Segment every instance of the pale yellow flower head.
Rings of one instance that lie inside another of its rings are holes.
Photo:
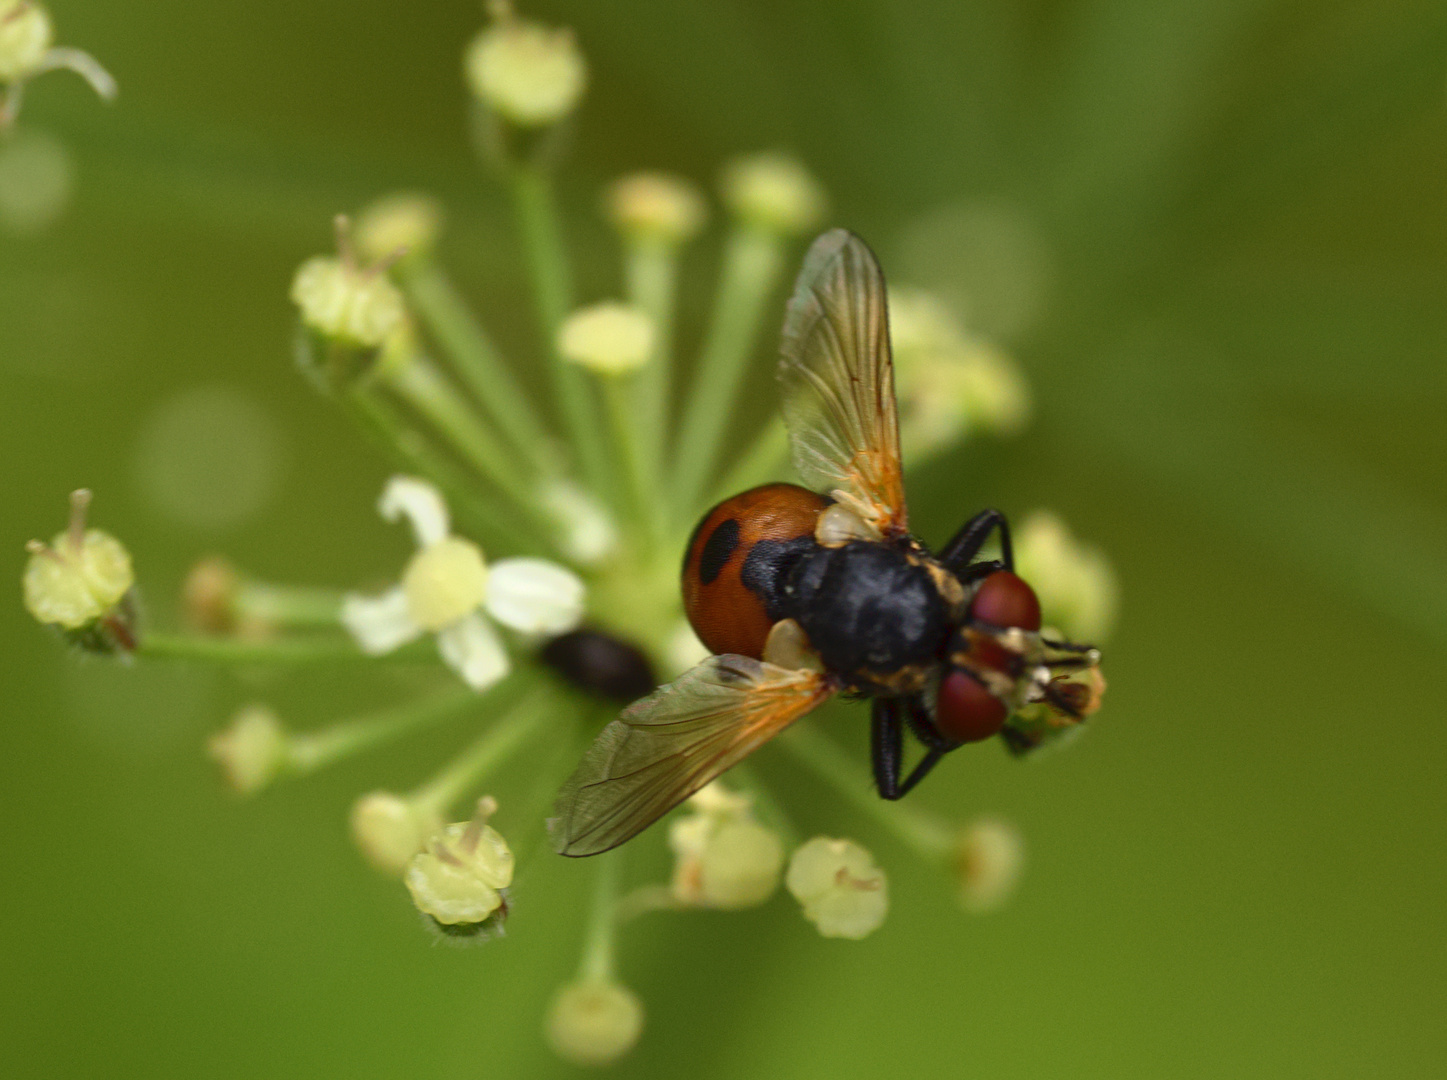
[[[696,236],[707,220],[707,206],[701,193],[695,185],[679,177],[657,172],[640,172],[622,178],[613,185],[608,194],[606,207],[610,220],[626,236],[642,241],[670,245],[680,244]]]
[[[807,842],[793,853],[785,879],[788,890],[801,904],[805,917],[814,923],[822,936],[860,939],[869,935],[882,924],[888,909],[888,892],[886,877],[866,849],[851,840],[817,837]]]
[[[380,263],[402,256],[410,256],[427,253],[434,247],[442,229],[443,216],[440,204],[430,196],[413,192],[401,192],[381,198],[363,209],[355,223],[352,238],[360,257],[369,263]]]
[[[466,926],[484,923],[504,909],[503,891],[511,884],[515,858],[504,838],[485,823],[496,808],[496,801],[486,797],[479,805],[478,815],[471,821],[451,824],[428,842],[425,849],[413,857],[404,875],[404,881],[418,909],[445,926]]]
[[[642,1003],[635,994],[616,982],[600,979],[585,979],[564,986],[554,998],[547,1017],[546,1034],[550,1045],[559,1056],[573,1064],[583,1066],[600,1066],[612,1063],[632,1049],[643,1031],[644,1015]]]
[[[208,754],[219,764],[230,787],[239,794],[250,795],[268,785],[286,766],[288,759],[288,736],[274,712],[264,705],[249,705],[237,712],[228,728],[212,736],[208,743]]]
[[[24,606],[41,623],[55,625],[67,630],[78,630],[96,622],[118,606],[135,582],[130,554],[116,538],[100,530],[84,528],[84,516],[89,500],[89,491],[78,491],[72,495],[72,521],[68,530],[57,534],[49,545],[33,540],[29,546],[30,556],[23,577]]]
[[[570,29],[555,29],[515,17],[506,4],[494,4],[495,22],[475,38],[465,53],[464,68],[468,85],[477,97],[504,119],[521,127],[540,127],[556,123],[574,110],[587,85],[587,65]]]
[[[822,188],[797,160],[782,154],[766,153],[736,160],[726,168],[722,183],[724,200],[734,214],[742,220],[761,229],[786,235],[801,235],[821,224],[827,209],[827,199]]]
[[[27,78],[37,70],[53,43],[53,24],[46,8],[34,0],[0,0],[0,84],[16,82]]]
[[[558,349],[565,358],[599,373],[611,375],[623,374],[640,368],[649,360],[655,341],[655,330],[652,320],[643,311],[626,304],[609,301],[578,310],[568,317],[559,331]]]
[[[377,791],[363,796],[354,804],[351,815],[351,827],[354,839],[368,861],[380,871],[391,876],[401,876],[430,837],[442,829],[443,823],[439,815],[429,807],[423,807],[404,797],[386,791]]]
[[[401,294],[385,275],[376,270],[359,268],[346,259],[333,256],[316,256],[303,263],[294,276],[290,296],[299,309],[303,324],[327,337],[355,345],[374,348],[382,345],[406,323],[406,306]]]

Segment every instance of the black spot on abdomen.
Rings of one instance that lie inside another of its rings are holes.
[[[704,585],[710,585],[715,581],[738,547],[740,536],[740,527],[737,519],[729,518],[719,524],[705,542],[700,555],[698,570],[699,580]]]

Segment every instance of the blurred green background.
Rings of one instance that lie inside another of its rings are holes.
[[[802,778],[793,799],[810,825],[865,838],[892,874],[893,908],[883,930],[859,945],[819,939],[785,897],[754,913],[658,917],[629,930],[622,973],[650,1010],[644,1042],[617,1072],[648,1077],[1439,1077],[1444,1057],[1444,666],[1447,644],[1447,21],[1440,3],[1217,2],[548,2],[524,12],[575,26],[594,70],[563,187],[587,297],[616,290],[614,254],[595,212],[600,184],[637,166],[668,167],[709,184],[728,155],[777,146],[798,152],[832,192],[834,220],[868,236],[895,277],[944,290],[1023,362],[1040,406],[1025,438],[965,449],[910,476],[916,524],[936,541],[981,504],[1018,514],[1048,504],[1115,559],[1124,616],[1106,657],[1112,691],[1093,731],[1070,752],[1024,767],[990,747],[954,756],[913,799],[954,815],[1001,810],[1027,830],[1031,864],[1018,900],[1000,915],[967,919],[934,874]],[[127,541],[158,619],[193,557],[218,548],[274,579],[349,585],[394,574],[407,542],[373,517],[384,464],[291,370],[286,285],[297,262],[329,245],[329,217],[401,185],[436,191],[453,212],[444,255],[505,342],[527,342],[518,261],[503,204],[468,152],[459,53],[482,19],[476,3],[260,0],[240,5],[55,0],[60,41],[95,52],[123,87],[112,109],[64,74],[32,86],[20,127],[62,145],[74,169],[73,203],[42,236],[0,235],[2,576],[18,581],[25,540],[59,529],[71,487],[95,489],[94,521]],[[76,661],[25,616],[15,588],[0,612],[4,708],[0,734],[0,1021],[8,1076],[487,1077],[570,1074],[538,1037],[544,1003],[574,966],[582,916],[580,875],[553,859],[520,884],[509,938],[479,951],[435,948],[401,895],[357,859],[342,828],[350,799],[364,787],[418,780],[466,730],[443,729],[385,761],[363,760],[243,804],[225,796],[202,752],[205,737],[237,703],[264,696],[300,723],[340,716],[376,692],[339,673],[241,681],[205,671]],[[714,264],[706,244],[689,263],[693,334]],[[828,720],[863,757],[861,716]]]

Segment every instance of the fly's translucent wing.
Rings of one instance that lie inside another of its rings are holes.
[[[584,856],[602,852],[625,842],[829,697],[835,690],[830,680],[819,672],[789,669],[736,654],[712,656],[673,682],[632,705],[602,731],[558,796],[555,817],[549,824],[557,850],[565,856]]]
[[[810,486],[827,491],[882,536],[897,536],[908,530],[902,478],[893,370],[889,341],[885,283],[878,262],[863,241],[846,230],[836,229],[819,236],[808,252],[785,316],[779,374],[783,387],[783,412],[791,437],[795,465]]]

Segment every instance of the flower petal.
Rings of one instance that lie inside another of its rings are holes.
[[[557,634],[573,629],[582,618],[585,594],[583,582],[569,570],[550,561],[534,558],[510,558],[492,564],[483,605],[492,618],[521,632]]]
[[[426,481],[413,477],[399,475],[390,478],[379,501],[378,509],[385,521],[394,522],[401,516],[407,516],[419,547],[426,547],[447,537],[450,530],[450,519],[443,497],[435,487]]]
[[[364,653],[375,655],[387,653],[413,640],[422,633],[422,629],[410,615],[406,594],[401,586],[397,586],[374,598],[351,592],[344,597],[339,617],[342,624],[352,635]]]
[[[473,613],[437,633],[437,642],[442,658],[475,690],[482,690],[494,684],[506,675],[510,668],[510,663],[498,634],[480,614]]]

